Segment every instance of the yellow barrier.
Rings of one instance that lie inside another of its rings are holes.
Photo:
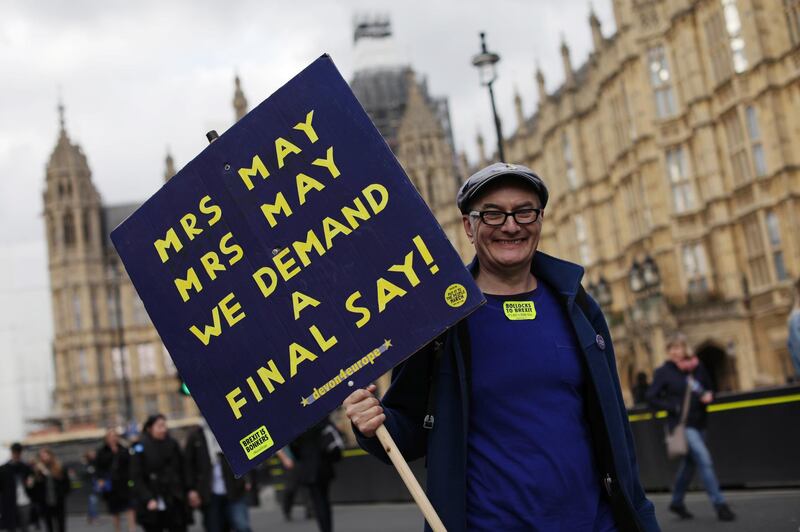
[[[800,394],[793,394],[790,395],[729,402],[709,405],[706,410],[710,413],[738,409],[774,405],[800,401]],[[629,415],[629,422],[635,422],[651,420],[653,418],[653,414],[649,412],[647,413],[633,414]],[[667,417],[667,413],[664,409],[656,412],[655,417],[660,419]]]

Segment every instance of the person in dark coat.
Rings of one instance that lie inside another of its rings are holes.
[[[642,372],[638,372],[636,375],[636,382],[632,389],[632,394],[635,406],[643,405],[647,403],[646,395],[649,388],[649,385],[646,373]]]
[[[98,519],[98,482],[96,468],[96,450],[90,449],[84,453],[82,463],[83,467],[82,474],[82,480],[89,486],[89,490],[87,504],[87,522],[90,526]]]
[[[294,469],[294,459],[290,447],[286,446],[277,454],[282,464],[284,471],[282,479],[284,487],[282,492],[281,505],[281,510],[285,521],[292,521],[292,510],[293,506],[301,487]],[[305,498],[305,515],[307,519],[313,517],[313,512],[310,499]]]
[[[102,446],[97,450],[95,464],[96,464],[97,490],[104,499],[109,513],[112,517],[115,532],[121,531],[121,516],[125,515],[128,525],[128,530],[132,531],[135,527],[135,517],[131,502],[132,496],[130,486],[130,452],[120,441],[116,430],[112,428],[107,431]]]
[[[0,529],[5,530],[27,532],[29,523],[31,508],[31,490],[34,481],[32,468],[24,462],[22,457],[23,449],[22,445],[14,442],[11,446],[11,458],[7,463],[0,467]]]
[[[202,427],[198,427],[189,433],[184,448],[184,460],[186,476],[187,498],[190,510],[199,509],[202,515],[203,527],[206,532],[218,529],[219,525],[215,524],[217,516],[212,514],[210,502],[211,498],[211,461],[208,446]]]
[[[161,413],[148,417],[143,426],[141,441],[133,445],[131,456],[131,475],[133,482],[137,522],[148,532],[185,532],[187,523],[186,486],[183,457],[178,443],[168,435],[166,419]]]
[[[255,471],[237,479],[224,456],[216,439],[208,426],[204,425],[196,428],[188,436],[184,450],[189,506],[193,509],[200,509],[203,516],[203,525],[206,532],[223,532],[229,530],[236,532],[250,532],[248,495],[253,488]]]
[[[290,444],[290,448],[294,457],[293,461],[283,456],[282,461],[286,467],[292,471],[298,483],[308,488],[309,495],[320,532],[332,532],[333,528],[331,506],[329,494],[329,486],[335,475],[332,461],[327,451],[323,433],[330,423],[326,418],[312,427]]]
[[[705,488],[720,520],[731,521],[736,517],[727,504],[720,490],[710,454],[705,442],[705,432],[707,424],[706,406],[713,401],[713,392],[711,380],[703,365],[694,354],[689,346],[687,337],[681,333],[677,333],[668,340],[667,347],[669,360],[655,371],[652,383],[647,393],[648,403],[654,408],[667,411],[668,430],[673,431],[680,421],[687,388],[691,387],[690,398],[685,431],[689,452],[682,460],[675,481],[672,498],[669,510],[683,519],[689,519],[693,517],[684,504],[684,496],[694,475],[696,467],[699,467]]]
[[[527,167],[497,162],[468,177],[456,196],[465,232],[475,248],[476,257],[468,268],[487,303],[394,369],[391,387],[380,401],[373,385],[354,392],[343,402],[362,448],[387,463],[391,462],[375,431],[383,424],[405,459],[427,458],[427,495],[448,531],[483,530],[582,530],[659,531],[654,509],[640,483],[634,443],[620,387],[612,339],[600,307],[581,286],[582,266],[537,251],[549,192],[541,178]]]
[[[46,526],[47,532],[64,532],[66,528],[65,501],[70,489],[70,480],[66,470],[50,449],[43,448],[38,451],[38,458],[34,470],[34,484],[32,490],[32,497]]]

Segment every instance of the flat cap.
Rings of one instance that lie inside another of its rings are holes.
[[[498,162],[482,169],[470,176],[463,184],[457,194],[457,204],[462,214],[466,214],[472,201],[491,183],[502,177],[515,177],[524,183],[528,184],[536,191],[541,203],[541,208],[545,207],[549,197],[548,190],[542,179],[530,169],[524,166]]]

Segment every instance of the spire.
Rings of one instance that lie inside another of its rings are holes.
[[[60,127],[60,135],[66,135],[65,120],[65,108],[63,102],[59,96],[58,108]]]
[[[630,0],[612,0],[612,4],[616,27],[618,32],[620,32],[630,26],[631,20],[630,22],[631,14],[634,12]]]
[[[478,148],[479,160],[479,166],[484,167],[487,163],[487,159],[485,151],[485,144],[484,139],[482,133],[478,130],[476,139]]]
[[[165,160],[165,166],[164,181],[166,182],[176,174],[175,166],[174,165],[174,160],[170,152],[169,148],[167,148],[167,152]]]
[[[236,121],[240,120],[247,112],[248,108],[248,104],[245,96],[241,88],[240,78],[239,78],[238,73],[235,77],[235,91],[233,100],[233,104],[235,112],[235,117]]]
[[[518,89],[515,84],[514,91],[514,101],[516,116],[518,123],[518,129],[524,129],[525,121],[521,96]]]
[[[569,88],[570,87],[574,87],[575,83],[574,73],[572,69],[570,55],[570,51],[563,34],[561,36],[561,52],[563,64],[565,72],[565,86]]]
[[[461,151],[458,156],[459,173],[463,176],[467,176],[469,167],[469,165],[465,151]],[[460,186],[461,182],[457,179],[457,185]]]
[[[544,76],[540,66],[537,61],[536,74],[536,79],[538,91],[539,101],[539,107],[546,101],[547,97],[545,82]]]
[[[590,13],[589,20],[592,33],[593,40],[595,52],[599,52],[602,48],[604,43],[604,38],[602,34],[600,22],[595,13],[592,5],[590,3]]]
[[[78,144],[72,143],[67,134],[65,122],[65,107],[60,97],[57,108],[59,119],[59,136],[54,149],[47,164],[49,178],[51,174],[51,169],[56,170],[61,170],[67,173],[74,172],[78,175],[91,175],[86,160],[86,158]]]

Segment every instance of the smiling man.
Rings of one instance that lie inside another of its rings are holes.
[[[343,403],[363,448],[388,463],[388,458],[374,435],[377,427],[384,423],[407,460],[427,456],[427,494],[449,531],[476,530],[604,531],[659,530],[652,503],[647,500],[640,484],[630,429],[620,390],[609,331],[599,307],[580,286],[584,268],[537,251],[549,192],[540,177],[526,167],[498,162],[472,175],[461,187],[457,199],[466,232],[477,253],[469,268],[488,303],[394,370],[392,384],[381,402],[373,395],[374,387],[356,391]]]

